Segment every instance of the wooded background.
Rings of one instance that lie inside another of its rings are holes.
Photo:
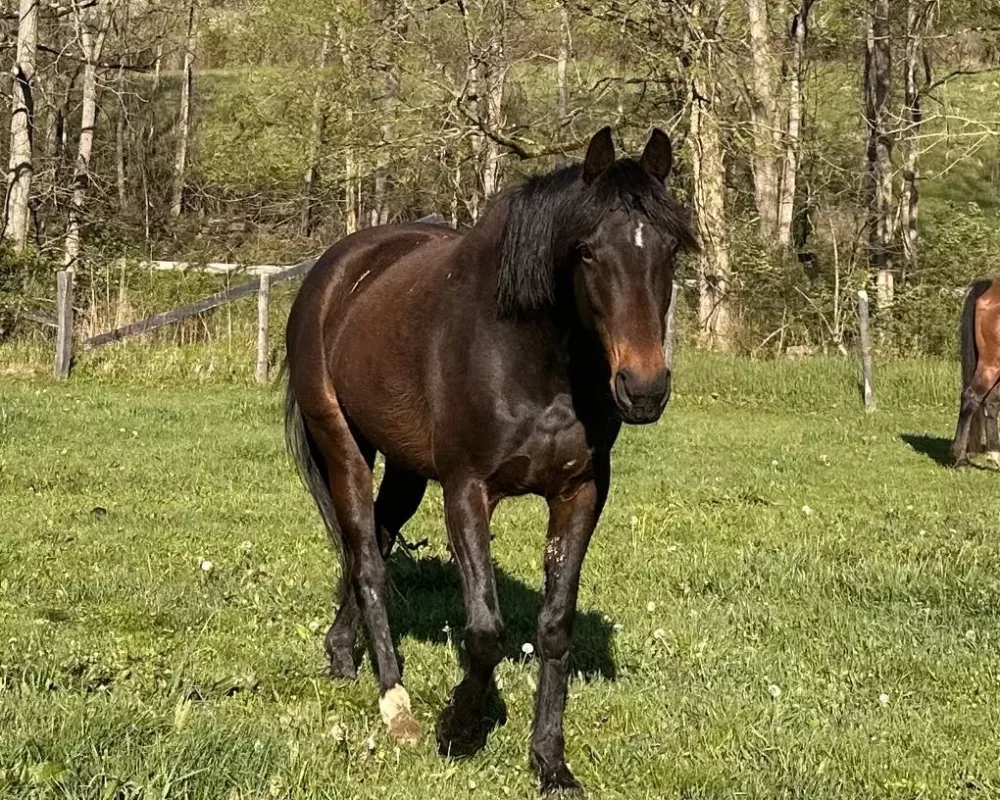
[[[1000,4],[997,0],[394,0],[228,0],[7,0],[3,19],[11,101],[0,123],[11,130],[0,273],[0,339],[28,335],[23,309],[52,305],[57,267],[75,271],[80,324],[99,330],[99,320],[129,321],[144,294],[183,295],[172,275],[140,276],[143,258],[294,264],[360,227],[442,213],[453,225],[470,226],[497,189],[580,156],[598,126],[612,124],[620,145],[636,153],[655,124],[669,132],[677,149],[673,191],[693,208],[704,250],[681,269],[687,335],[703,347],[758,354],[800,349],[843,350],[854,329],[855,291],[871,285],[878,347],[898,354],[951,354],[955,347],[960,288],[973,276],[1000,270]]]

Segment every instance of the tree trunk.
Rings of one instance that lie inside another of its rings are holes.
[[[904,263],[907,271],[914,272],[918,265],[918,162],[919,138],[922,123],[922,90],[918,78],[919,63],[923,52],[923,33],[930,28],[934,3],[927,0],[908,0],[907,7],[904,78],[905,124],[903,128],[903,158],[900,215]]]
[[[504,122],[502,111],[508,67],[506,55],[505,39],[506,17],[506,0],[495,0],[496,15],[490,36],[485,59],[483,117],[489,130],[494,131],[502,130]],[[499,190],[500,183],[501,155],[500,145],[493,138],[485,137],[481,170],[481,181],[484,198],[488,199]]]
[[[350,234],[358,231],[358,214],[360,186],[354,143],[349,140],[344,147],[344,197],[345,207],[344,211],[345,229],[345,234]],[[353,65],[344,25],[338,23],[338,42],[345,73],[350,80]],[[352,108],[348,107],[345,113],[346,128],[348,137],[354,136],[354,113]]]
[[[462,102],[469,109],[472,115],[478,116],[477,108],[479,101],[480,79],[479,56],[476,50],[473,34],[470,24],[468,8],[465,0],[457,0],[462,18],[467,50],[467,56],[465,92]],[[469,139],[474,159],[479,159],[483,150],[485,137],[477,127],[473,126],[469,133]],[[467,205],[473,225],[477,220],[479,211],[479,185],[471,190]],[[477,181],[479,177],[477,168]]]
[[[562,130],[569,122],[569,110],[567,76],[567,68],[572,46],[572,40],[568,9],[565,0],[559,0],[560,24],[561,35],[557,57],[557,112],[558,116],[557,125],[557,139],[562,139]],[[557,163],[562,167],[569,161],[564,154],[557,158]]]
[[[691,151],[692,179],[692,200],[701,247],[698,263],[699,303],[699,338],[702,345],[711,349],[729,350],[732,343],[732,320],[729,296],[730,268],[725,205],[725,172],[723,140],[715,103],[719,89],[713,78],[718,37],[713,33],[706,36],[700,30],[700,4],[695,3],[691,11],[690,27],[698,39],[698,51],[690,70],[689,89],[690,115],[689,139]],[[706,18],[718,20],[721,16],[721,7],[709,8]]]
[[[777,239],[779,246],[787,248],[791,242],[798,169],[803,95],[802,84],[805,59],[805,49],[809,12],[814,0],[803,0],[790,25],[789,32],[791,43],[791,62],[788,69],[788,116],[785,136],[778,212]]]
[[[24,249],[28,242],[31,226],[30,199],[33,170],[32,148],[34,129],[34,117],[33,82],[35,71],[38,40],[38,0],[20,0],[16,55],[13,67],[13,91],[11,117],[11,134],[7,197],[4,221],[4,233],[12,242],[15,249],[19,251]]]
[[[127,108],[125,96],[125,89],[124,70],[120,66],[118,78],[119,107],[116,122],[116,156],[115,160],[119,210],[125,212],[127,205],[126,156],[126,114]]]
[[[81,106],[81,125],[77,154],[73,176],[73,189],[68,222],[64,243],[64,266],[73,272],[79,264],[81,248],[81,229],[85,213],[86,196],[90,181],[90,166],[97,115],[98,84],[97,79],[98,64],[102,54],[106,35],[114,14],[115,0],[103,0],[95,7],[74,5],[75,18],[78,40],[84,61]]]
[[[868,213],[868,264],[875,277],[879,313],[888,310],[893,301],[893,282],[891,248],[893,228],[891,142],[888,131],[889,118],[890,60],[889,16],[888,0],[870,0],[867,19],[865,65],[865,91],[864,114],[867,129],[866,164],[865,176]]]
[[[309,149],[306,173],[304,177],[303,200],[300,222],[300,232],[302,236],[309,236],[312,230],[313,214],[313,198],[318,177],[319,162],[325,119],[323,104],[323,86],[325,79],[324,71],[328,63],[332,32],[332,22],[326,21],[319,54],[317,58],[317,82],[313,97],[311,115]]]
[[[188,6],[187,23],[187,31],[183,64],[182,86],[177,131],[178,136],[174,167],[172,199],[170,214],[173,219],[179,218],[182,212],[184,198],[187,158],[190,134],[190,123],[193,88],[193,64],[195,56],[196,38],[196,1],[192,0]]]
[[[781,126],[779,120],[775,84],[779,74],[779,68],[773,52],[766,0],[745,0],[749,24],[751,64],[751,116],[754,145],[753,166],[756,204],[761,238],[765,244],[772,244],[778,237],[779,202],[781,173]]]

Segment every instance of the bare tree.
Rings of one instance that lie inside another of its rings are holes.
[[[309,236],[312,228],[313,200],[318,174],[320,153],[325,122],[325,114],[323,104],[323,95],[324,71],[328,63],[332,34],[332,22],[328,20],[324,25],[323,35],[317,61],[318,73],[310,117],[310,134],[306,173],[304,178],[302,207],[300,221],[300,233],[304,236]]]
[[[916,270],[918,262],[918,215],[919,193],[918,156],[921,127],[923,122],[922,101],[924,87],[930,83],[930,65],[923,47],[923,35],[931,29],[936,0],[907,0],[904,75],[904,94],[905,116],[901,139],[903,152],[902,181],[900,204],[900,217],[903,251],[906,266],[911,272]],[[922,87],[919,77],[920,63],[923,57],[925,77]]]
[[[13,67],[10,154],[7,193],[4,221],[4,233],[12,242],[16,250],[22,250],[27,244],[30,233],[30,200],[33,171],[34,110],[33,81],[35,72],[38,41],[38,22],[39,0],[20,0],[16,55]]]
[[[699,292],[699,330],[701,343],[711,349],[728,349],[732,343],[732,323],[729,288],[731,278],[729,244],[727,233],[724,178],[725,172],[723,137],[718,113],[720,88],[716,76],[719,42],[724,10],[722,1],[709,0],[703,8],[701,0],[695,0],[691,7],[689,21],[690,37],[695,49],[689,68],[690,125],[688,139],[691,153],[692,173],[692,201],[701,245],[698,274]]]
[[[784,151],[778,201],[777,240],[779,246],[786,247],[790,245],[798,173],[803,96],[802,86],[805,61],[805,49],[810,9],[815,0],[803,0],[789,25],[789,36],[791,40],[791,58],[787,70],[788,104],[787,123],[784,134]]]
[[[193,85],[193,66],[196,44],[196,0],[190,0],[187,11],[187,24],[183,65],[182,87],[177,128],[177,146],[174,165],[173,186],[170,215],[176,219],[182,214],[190,134]]]
[[[866,18],[866,41],[864,79],[864,117],[867,129],[867,141],[865,162],[865,184],[868,215],[868,254],[869,266],[876,279],[876,295],[880,311],[890,308],[893,298],[893,282],[891,248],[893,228],[891,141],[889,130],[890,57],[889,0],[869,0]]]
[[[507,12],[507,0],[489,0],[492,4],[492,18],[489,22],[490,30],[483,62],[483,118],[487,127],[493,131],[501,131],[504,125],[503,107],[508,69],[506,46]],[[481,166],[481,181],[484,196],[487,200],[498,191],[500,185],[501,145],[494,137],[485,137]]]
[[[85,205],[90,179],[90,167],[97,118],[98,82],[98,71],[106,37],[114,16],[118,0],[99,0],[95,2],[83,3],[78,0],[72,0],[73,16],[77,39],[84,63],[83,70],[81,116],[81,125],[77,156],[74,167],[72,197],[64,245],[64,265],[71,271],[77,267],[80,257],[82,221],[85,215]]]
[[[345,233],[350,234],[358,231],[358,198],[360,191],[359,173],[355,149],[353,141],[348,141],[344,147],[344,205]],[[353,72],[353,61],[347,36],[346,25],[341,21],[337,25],[338,43],[345,72],[349,79]],[[348,137],[353,137],[354,133],[353,127],[354,117],[353,106],[348,106],[345,112],[346,131]]]
[[[780,76],[779,63],[774,53],[766,0],[745,0],[748,21],[751,62],[750,101],[754,148],[753,159],[754,187],[761,237],[764,242],[774,242],[778,233],[778,213],[781,172],[781,129],[776,83]]]

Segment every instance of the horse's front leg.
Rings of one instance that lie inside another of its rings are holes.
[[[447,482],[444,492],[446,522],[450,546],[459,569],[466,613],[465,646],[468,660],[465,677],[455,688],[449,703],[442,713],[437,730],[439,749],[443,755],[462,756],[471,755],[485,745],[488,730],[485,721],[487,705],[491,692],[495,692],[492,672],[503,657],[502,639],[503,628],[490,549],[490,525],[491,507],[485,486],[479,479]]]
[[[550,514],[545,559],[546,588],[538,623],[538,641],[541,663],[531,744],[531,763],[538,776],[542,794],[580,789],[579,784],[566,765],[563,720],[567,694],[568,667],[582,562],[607,495],[609,466],[603,464],[596,479],[576,485],[571,491],[549,501]]]

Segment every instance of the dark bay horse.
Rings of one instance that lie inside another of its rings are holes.
[[[333,675],[354,677],[353,650],[360,621],[367,627],[380,681],[380,712],[391,736],[407,744],[417,741],[418,729],[401,676],[387,618],[387,558],[400,529],[419,507],[428,479],[442,483],[448,541],[460,575],[466,614],[467,669],[436,726],[439,749],[453,755],[471,754],[485,744],[487,699],[496,690],[492,672],[503,656],[503,626],[490,550],[490,517],[501,498],[529,493],[545,497],[549,507],[544,598],[538,621],[540,672],[530,752],[543,792],[578,787],[565,762],[563,726],[568,664],[581,566],[608,492],[611,473],[610,453],[622,423],[655,423],[669,399],[671,378],[661,349],[676,253],[697,248],[685,209],[673,200],[666,183],[673,159],[667,135],[655,129],[640,159],[616,159],[610,128],[592,138],[583,164],[538,177],[497,196],[474,227],[464,234],[438,225],[416,223],[369,228],[339,241],[320,258],[301,286],[287,325],[286,436],[328,529],[343,555],[343,598],[325,641]],[[372,466],[378,451],[387,464],[376,500],[372,499]]]
[[[997,430],[997,413],[1000,400],[996,387],[1000,379],[1000,282],[996,279],[979,279],[970,284],[964,299],[960,326],[961,332],[962,391],[959,418],[952,448],[955,467],[968,464],[968,454],[988,451],[995,461],[1000,457],[1000,441]]]

